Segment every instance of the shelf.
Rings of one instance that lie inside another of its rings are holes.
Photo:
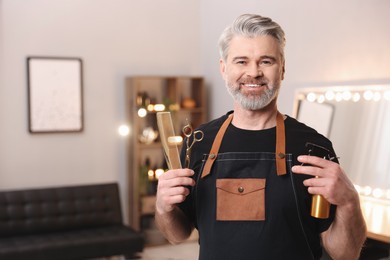
[[[158,136],[155,142],[146,144],[139,141],[139,137],[146,128],[157,130],[156,111],[148,111],[144,117],[139,117],[138,114],[139,107],[146,107],[151,104],[174,104],[178,110],[172,110],[171,112],[175,133],[182,136],[182,128],[189,122],[195,129],[201,124],[206,122],[207,106],[205,96],[204,81],[202,77],[168,76],[169,77],[151,76],[139,76],[126,78],[126,103],[127,119],[131,128],[130,132],[132,133],[128,141],[128,196],[130,205],[128,223],[136,230],[142,231],[145,227],[142,223],[146,217],[153,216],[155,205],[155,195],[149,193],[154,191],[146,182],[148,169],[165,168],[165,160],[162,146]],[[151,194],[146,196],[141,194]]]
[[[143,216],[153,215],[155,212],[155,208],[156,196],[154,195],[147,195],[141,197],[141,206],[140,215]]]
[[[149,144],[145,144],[140,142],[139,144],[139,148],[144,149],[149,149],[162,148],[162,146],[161,142],[154,142]]]

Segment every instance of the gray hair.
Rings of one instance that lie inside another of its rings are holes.
[[[282,59],[284,59],[285,35],[283,30],[280,25],[273,21],[269,18],[254,14],[243,14],[238,17],[233,23],[224,30],[220,37],[218,43],[220,56],[225,62],[227,59],[228,52],[230,45],[230,43],[234,36],[242,36],[251,38],[264,35],[269,35],[275,38],[279,42],[280,52],[282,56]]]

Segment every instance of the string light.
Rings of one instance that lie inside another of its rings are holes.
[[[355,190],[359,193],[357,194],[369,197],[372,197],[376,199],[385,199],[390,200],[390,189],[373,188],[369,186],[366,186],[362,187],[356,184],[354,184]]]
[[[375,188],[372,193],[372,196],[375,198],[382,198],[384,194],[384,191],[383,190],[379,188]]]
[[[369,196],[371,194],[372,190],[373,189],[369,186],[365,186],[362,191],[363,195]]]
[[[358,93],[354,93],[352,99],[353,102],[357,102],[361,99],[361,95]]]
[[[314,102],[316,99],[316,94],[312,92],[313,93],[309,93],[306,98],[308,98],[306,99],[310,102]]]
[[[335,93],[332,91],[326,91],[325,96],[325,97],[328,101],[332,101],[335,97]]]
[[[373,100],[375,101],[379,101],[381,98],[381,94],[379,92],[375,92],[373,96]]]
[[[352,93],[349,91],[344,91],[342,94],[342,96],[343,100],[347,101],[351,100],[352,96]]]
[[[343,94],[339,92],[337,93],[336,94],[335,99],[338,103],[339,102],[343,100]]]
[[[312,102],[324,103],[326,101],[332,101],[334,100],[338,102],[343,101],[350,101],[357,102],[361,100],[362,98],[367,101],[375,101],[377,102],[383,99],[390,101],[390,90],[387,90],[382,93],[380,90],[378,91],[367,90],[363,92],[346,90],[347,91],[336,91],[328,90],[323,94],[312,92],[309,93],[305,96],[303,96],[307,101]]]
[[[364,92],[363,96],[366,101],[369,101],[373,99],[374,93],[370,90],[368,90]]]
[[[318,104],[319,103],[323,103],[325,100],[325,96],[323,95],[319,95],[317,99]]]

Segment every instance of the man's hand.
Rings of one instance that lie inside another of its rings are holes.
[[[304,174],[320,177],[307,179],[302,183],[308,188],[308,192],[312,194],[318,194],[322,195],[331,203],[337,206],[335,219],[327,230],[321,233],[322,244],[332,259],[358,259],[362,246],[366,238],[366,225],[360,207],[359,196],[353,185],[342,169],[337,163],[314,156],[299,156],[298,161],[307,165],[299,166],[293,166],[292,171],[297,174]]]
[[[359,203],[358,195],[352,183],[346,175],[340,165],[334,162],[314,156],[308,156],[304,155],[298,157],[298,161],[307,165],[299,166],[293,166],[292,171],[297,174],[303,174],[317,176],[320,178],[311,178],[304,181],[303,184],[307,187],[310,194],[319,194],[326,198],[330,203],[338,206],[347,205],[351,203]]]
[[[190,191],[187,187],[195,185],[195,181],[191,178],[195,173],[190,169],[176,169],[174,170],[170,170],[160,176],[158,183],[157,191],[156,210],[160,214],[171,212],[176,204],[183,202],[188,195]]]

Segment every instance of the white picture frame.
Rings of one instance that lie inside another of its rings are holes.
[[[28,109],[29,133],[36,133],[65,132],[79,132],[83,130],[83,99],[82,68],[82,60],[79,58],[38,57],[27,57],[27,64],[28,92]]]

